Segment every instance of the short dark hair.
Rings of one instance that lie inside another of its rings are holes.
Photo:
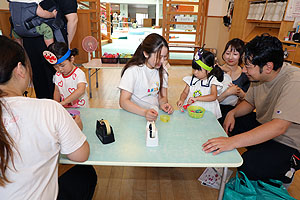
[[[244,43],[241,39],[237,38],[235,38],[233,39],[229,41],[228,41],[222,54],[222,59],[224,60],[223,56],[230,46],[238,52],[239,52],[240,56],[239,60],[238,65],[241,65],[243,62],[242,56],[244,52]]]
[[[49,44],[48,50],[54,54],[57,58],[58,59],[62,57],[66,54],[69,49],[67,44],[63,42],[55,42],[50,45]],[[67,60],[70,60],[72,55],[73,56],[75,57],[77,54],[78,56],[78,49],[77,48],[71,49],[71,53],[69,57],[68,56]]]
[[[259,36],[257,36],[248,43],[245,45],[244,54],[244,62],[247,63],[251,63],[254,65],[258,65],[262,72],[262,68],[269,62],[272,62],[274,66],[273,68],[275,71],[280,68],[282,67],[284,59],[284,53],[282,48],[282,44],[279,39],[275,37],[268,34],[263,34]]]

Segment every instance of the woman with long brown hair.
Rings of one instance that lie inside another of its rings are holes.
[[[81,132],[82,124],[78,116],[73,120],[69,113],[58,103],[52,100],[23,97],[23,94],[27,88],[31,80],[31,67],[24,49],[19,44],[4,36],[0,36],[0,198],[8,200],[11,199],[64,199],[70,194],[69,199],[91,199],[93,194],[96,183],[96,174],[92,166],[75,166],[58,179],[58,161],[60,153],[66,154],[69,159],[73,161],[82,162],[88,160],[90,148],[85,135]]]
[[[173,108],[168,102],[167,96],[168,80],[168,75],[166,70],[163,66],[167,61],[169,52],[169,48],[167,42],[160,34],[152,33],[147,36],[139,46],[132,57],[122,70],[119,88],[120,88],[120,106],[125,110],[143,116],[145,116],[148,121],[155,121],[158,115],[158,108],[161,108],[165,112],[169,114],[173,113]]]

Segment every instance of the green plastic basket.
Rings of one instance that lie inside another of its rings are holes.
[[[197,106],[190,106],[187,108],[189,116],[193,118],[202,118],[205,112],[205,109],[203,107]]]

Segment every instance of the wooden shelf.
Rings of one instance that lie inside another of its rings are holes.
[[[300,45],[300,43],[297,43],[293,41],[291,41],[279,40],[283,43],[293,44],[296,45]]]
[[[271,35],[272,36],[273,36],[277,37],[279,33],[279,29],[277,28],[272,28],[260,27],[256,27],[254,28],[253,28],[251,32],[245,37],[247,38],[244,38],[244,41],[247,42],[251,41],[252,39],[258,35],[260,35],[264,33],[267,33]]]
[[[240,38],[247,42],[254,38],[255,36],[260,35],[264,33],[268,33],[279,38],[281,41],[287,36],[289,31],[293,30],[293,22],[289,21],[273,21],[261,20],[247,19],[249,12],[250,4],[257,2],[266,3],[263,12],[265,13],[267,5],[271,0],[260,1],[258,0],[242,0],[236,2],[233,17],[230,36],[230,39],[235,38]],[[244,10],[247,12],[240,12],[240,10]],[[287,0],[287,7],[290,0]],[[284,15],[283,18],[284,20]]]
[[[273,21],[259,20],[254,20],[250,19],[252,20],[248,19],[247,18],[247,22],[252,23],[257,23],[272,24],[281,24],[282,21]]]

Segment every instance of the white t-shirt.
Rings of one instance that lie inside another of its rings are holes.
[[[232,79],[231,76],[226,73],[224,73],[224,80],[222,82],[223,86],[219,92],[218,90],[218,96],[219,96],[228,89],[229,85],[232,83]],[[238,101],[238,99],[237,95],[229,95],[231,96],[227,96],[222,102],[219,103],[222,105],[228,105],[235,106]]]
[[[73,70],[73,72],[67,76],[65,76],[62,74],[58,72],[53,76],[53,82],[58,86],[61,97],[61,101],[65,99],[77,89],[77,85],[80,83],[85,83],[87,88],[87,86],[88,86],[85,75],[83,71],[77,67]],[[71,106],[77,105],[80,107],[89,107],[89,104],[87,92],[85,90],[85,93],[78,99],[71,103],[73,105]]]
[[[127,91],[132,93],[131,101],[141,107],[147,109],[153,108],[157,110],[159,107],[158,96],[160,85],[159,71],[156,69],[151,69],[144,65],[139,66],[132,66],[127,69],[124,73],[120,81],[119,88]],[[168,88],[168,77],[167,72],[163,69],[163,83],[162,87]]]
[[[194,77],[192,82],[192,76],[187,76],[183,78],[184,82],[189,85],[190,88],[189,93],[183,105],[187,104],[188,99],[191,97],[195,97],[207,95],[211,94],[211,88],[212,84],[217,86],[217,91],[221,89],[223,85],[217,80],[215,76],[212,76],[207,79],[203,80],[200,80],[195,77]],[[223,117],[222,116],[218,100],[214,100],[216,101],[205,102],[201,101],[197,101],[192,104],[194,106],[200,106],[207,110],[211,112],[215,115],[217,119],[221,117]]]
[[[46,99],[36,99],[24,97],[7,97],[1,99],[6,105],[11,112],[7,112],[2,106],[3,116],[3,121],[6,129],[14,141],[15,145],[13,149],[15,171],[10,160],[6,171],[6,175],[11,182],[4,187],[0,187],[0,199],[11,200],[39,199],[48,200],[56,200],[58,192],[58,163],[59,153],[65,154],[69,154],[80,148],[86,140],[86,136],[81,131],[69,113],[58,103],[52,100]]]

